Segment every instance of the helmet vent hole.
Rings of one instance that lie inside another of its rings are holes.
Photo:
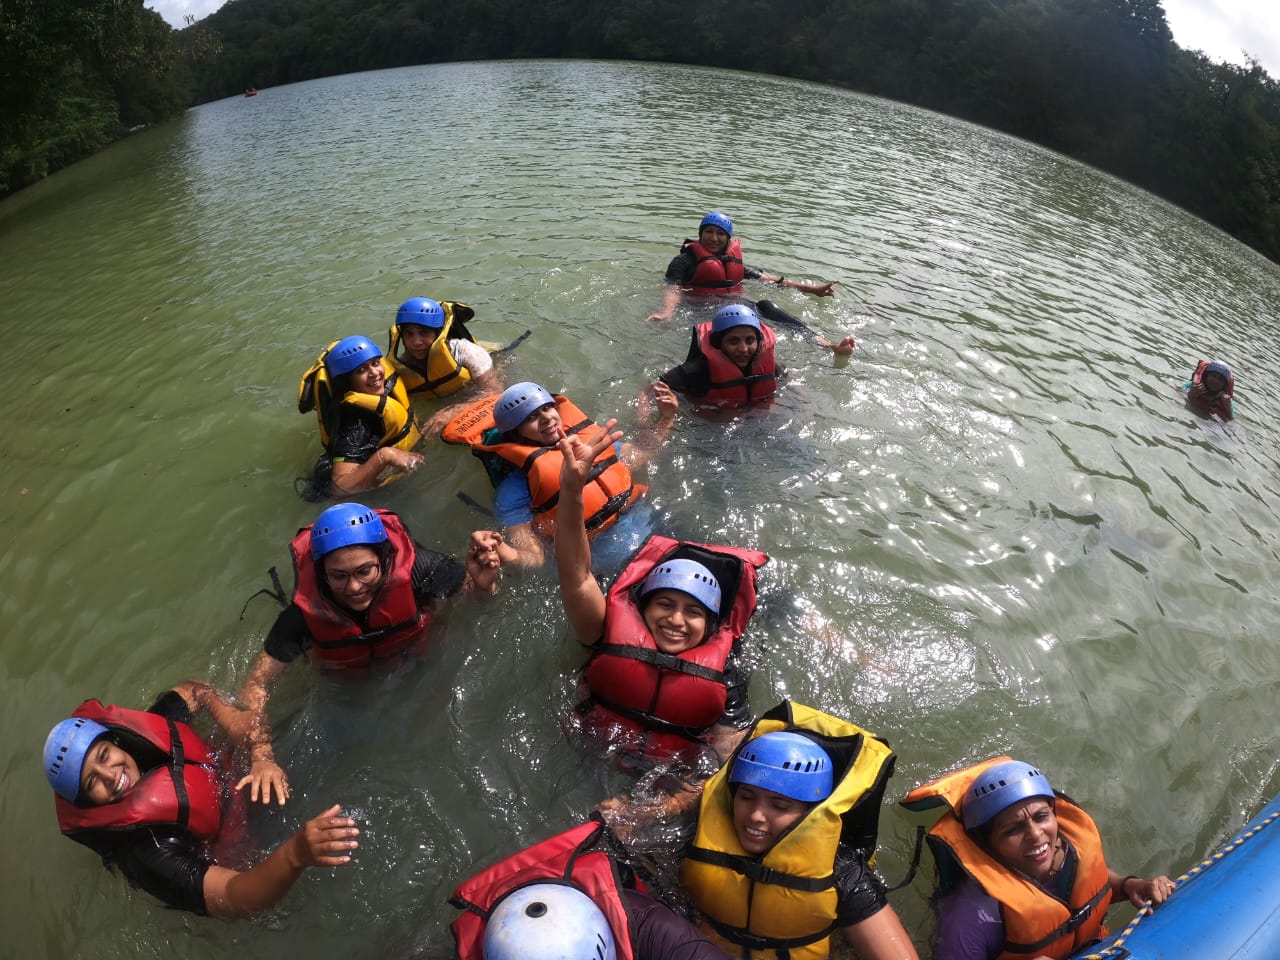
[[[533,918],[540,918],[546,915],[548,911],[546,904],[540,901],[535,901],[528,904],[525,909],[526,916]]]

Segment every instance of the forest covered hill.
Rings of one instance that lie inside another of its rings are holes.
[[[1125,178],[1195,213],[1280,263],[1280,86],[1256,62],[1244,67],[1217,63],[1175,45],[1159,0],[740,0],[736,3],[635,0],[622,4],[562,0],[231,0],[210,17],[182,31],[171,31],[137,0],[80,0],[77,16],[50,32],[32,21],[38,0],[5,0],[1,36],[0,194],[97,147],[128,126],[171,116],[179,107],[259,88],[348,72],[434,62],[537,57],[654,60],[751,70],[837,85],[919,105],[1021,136]],[[36,155],[51,142],[58,146],[43,161]],[[38,96],[22,98],[29,84]]]

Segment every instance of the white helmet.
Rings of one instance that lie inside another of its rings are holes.
[[[616,960],[616,945],[608,922],[603,912],[586,894],[569,884],[545,882],[519,888],[501,900],[493,910],[486,924],[483,942],[484,960]]]

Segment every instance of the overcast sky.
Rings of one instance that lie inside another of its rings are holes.
[[[1280,79],[1280,12],[1276,12],[1276,0],[1163,0],[1164,9],[1176,42],[1184,48],[1203,51],[1212,59],[1244,64],[1244,51],[1257,59],[1272,78]],[[174,26],[182,26],[183,16],[190,13],[201,19],[222,5],[223,0],[147,0],[147,6],[158,11]]]

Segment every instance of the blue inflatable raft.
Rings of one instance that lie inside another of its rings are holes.
[[[1073,956],[1077,960],[1280,960],[1280,797],[1276,798],[1224,847],[1177,879],[1177,890],[1158,910],[1143,907],[1127,927],[1096,945]]]

